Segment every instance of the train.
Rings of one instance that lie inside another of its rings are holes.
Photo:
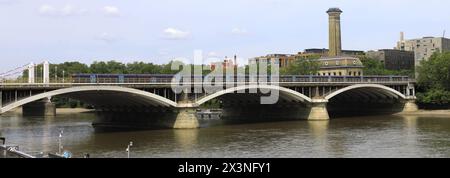
[[[180,75],[172,74],[72,74],[72,82],[75,83],[169,83],[173,81],[173,79],[177,79],[177,77],[181,77]],[[255,81],[257,77],[252,77],[255,79],[250,80],[251,77],[247,76],[228,76],[224,75],[221,81]],[[191,75],[191,81],[205,81],[206,76],[200,75]],[[282,76],[282,79],[287,77],[288,76]],[[182,79],[175,81],[183,81],[182,77]],[[293,77],[288,77],[290,79]],[[217,77],[216,78],[217,81]]]
[[[171,81],[175,75],[173,74],[73,74],[72,77],[72,82],[75,83],[164,83],[171,82]]]
[[[72,74],[72,82],[75,83],[169,83],[173,81],[183,81],[183,77],[179,75],[175,74]],[[364,82],[376,81],[380,82],[385,81],[407,81],[409,80],[407,76],[326,76],[304,75],[281,75],[276,77],[278,82],[359,82],[366,81]],[[233,76],[223,75],[222,81],[233,82],[233,81],[242,82],[255,82],[259,80],[261,83],[263,76]],[[199,75],[191,75],[191,81],[213,81],[206,78],[208,76]],[[264,81],[270,82],[272,77],[276,76],[264,76],[268,78]],[[217,75],[214,79],[214,81],[217,81]]]

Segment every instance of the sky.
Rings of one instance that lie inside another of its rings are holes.
[[[67,61],[77,61],[89,64],[95,61],[114,60],[124,62],[142,61],[161,64],[180,57],[191,59],[194,55],[194,50],[201,50],[204,57],[221,58],[237,54],[240,64],[245,64],[248,58],[274,53],[284,53],[293,54],[308,48],[328,48],[328,18],[325,12],[329,7],[339,7],[344,11],[341,17],[342,35],[342,44],[344,49],[361,50],[371,50],[393,48],[398,40],[400,31],[405,31],[405,38],[419,38],[425,36],[441,36],[446,28],[450,37],[450,16],[448,12],[450,1],[446,0],[298,0],[128,0],[0,0],[0,73],[31,62],[39,63],[47,59],[51,63],[59,63]]]

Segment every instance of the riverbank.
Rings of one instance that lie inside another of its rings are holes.
[[[94,112],[95,111],[94,109],[78,108],[58,108],[57,107],[56,112],[60,114],[65,114],[80,113]]]
[[[404,112],[396,114],[397,115],[403,115],[412,116],[410,115],[417,116],[432,116],[449,117],[450,119],[450,110],[417,110],[419,111],[411,112]]]
[[[92,112],[96,111],[94,109],[78,108],[56,108],[56,113],[59,114],[69,114],[86,113]],[[13,110],[9,111],[9,113],[22,114],[22,108],[20,107]]]

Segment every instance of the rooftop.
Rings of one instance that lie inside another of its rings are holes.
[[[342,13],[343,11],[336,7],[332,7],[334,8],[330,8],[327,12],[328,13],[335,12]]]

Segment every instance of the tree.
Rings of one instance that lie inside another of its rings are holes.
[[[125,64],[112,60],[113,61],[103,62],[104,61],[99,62],[95,61],[94,63],[90,65],[90,69],[91,73],[104,74],[125,74],[127,73],[126,66]]]
[[[422,61],[421,64],[418,68],[418,79],[417,79],[420,91],[417,95],[418,101],[419,103],[435,105],[442,106],[442,105],[449,106],[450,104],[450,52],[446,52],[444,53],[436,53],[431,56],[427,61]]]
[[[129,63],[126,65],[126,69],[127,73],[132,74],[156,74],[160,73],[161,69],[161,67],[152,63],[136,62],[132,62],[134,63]]]
[[[426,89],[441,89],[445,90],[450,91],[450,52],[443,53],[436,53],[431,56],[427,61],[423,60],[418,68],[418,84]]]
[[[102,74],[109,73],[109,71],[108,67],[106,63],[102,61],[98,62],[99,61],[96,61],[90,65],[90,72],[93,73]]]
[[[378,60],[370,58],[362,58],[361,61],[362,62],[364,67],[363,70],[364,75],[388,75],[388,71],[384,68],[384,66],[382,62]]]
[[[450,103],[450,91],[448,91],[440,89],[430,89],[423,93],[417,93],[417,98],[420,103],[426,104],[439,105],[437,106],[444,105],[449,105]]]
[[[296,58],[292,63],[288,65],[289,66],[282,69],[281,69],[280,73],[283,75],[313,75],[317,74],[320,67],[320,65],[317,58],[311,58],[307,59],[301,58]]]
[[[363,64],[364,67],[363,70],[364,75],[393,75],[408,76],[412,78],[414,78],[414,70],[389,70],[385,68],[383,63],[379,60],[371,58],[365,57],[364,57],[360,59]]]

